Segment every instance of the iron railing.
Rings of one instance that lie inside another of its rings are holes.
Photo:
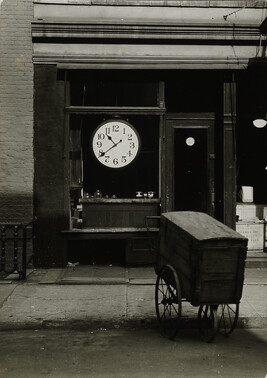
[[[33,225],[33,220],[27,224],[12,224],[8,223],[0,224],[1,250],[1,257],[0,272],[8,274],[18,274],[19,279],[26,279],[27,259],[27,245],[29,240],[32,240],[33,236],[33,232],[31,227],[31,236],[28,235],[28,228]]]

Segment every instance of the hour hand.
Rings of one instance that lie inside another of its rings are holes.
[[[111,136],[107,135],[107,138],[115,145],[117,144],[112,140]]]

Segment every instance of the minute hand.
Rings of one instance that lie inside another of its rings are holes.
[[[115,147],[121,142],[123,141],[121,139],[120,141],[116,143],[107,150],[104,152],[100,152],[100,156],[98,157],[103,157],[106,153]]]

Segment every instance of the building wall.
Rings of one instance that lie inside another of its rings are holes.
[[[24,223],[32,220],[33,206],[33,175],[34,171],[33,158],[33,71],[32,54],[31,23],[33,16],[33,0],[0,0],[0,210],[0,222],[19,222]]]
[[[32,33],[34,44],[34,64],[57,64],[61,68],[96,68],[119,69],[123,68],[170,69],[243,69],[247,67],[249,60],[260,54],[259,44],[260,38],[259,27],[265,16],[266,10],[266,4],[261,2],[248,2],[242,7],[240,1],[173,1],[109,0],[105,1],[95,0],[34,0],[34,19]],[[229,3],[233,7],[228,9]]]
[[[65,172],[65,136],[64,121],[65,119],[63,110],[64,106],[64,81],[57,80],[57,69],[55,65],[36,65],[34,72],[35,81],[34,98],[34,152],[35,166],[34,189],[34,213],[37,218],[35,224],[34,230],[35,235],[34,244],[34,262],[35,266],[44,266],[62,265],[63,238],[62,240],[61,230],[68,229],[68,215],[64,215],[65,203],[68,199],[65,195],[65,190],[67,179]]]

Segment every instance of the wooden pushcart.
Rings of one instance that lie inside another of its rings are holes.
[[[188,301],[194,306],[199,306],[198,321],[201,339],[208,342],[213,340],[218,330],[225,335],[229,335],[237,325],[239,309],[239,303],[242,295],[245,263],[247,248],[247,239],[238,233],[206,214],[197,212],[183,211],[177,212],[162,213],[160,220],[160,226],[159,247],[156,261],[155,270],[157,275],[155,297],[155,301],[157,317],[162,333],[169,338],[174,338],[181,325],[182,301]]]

